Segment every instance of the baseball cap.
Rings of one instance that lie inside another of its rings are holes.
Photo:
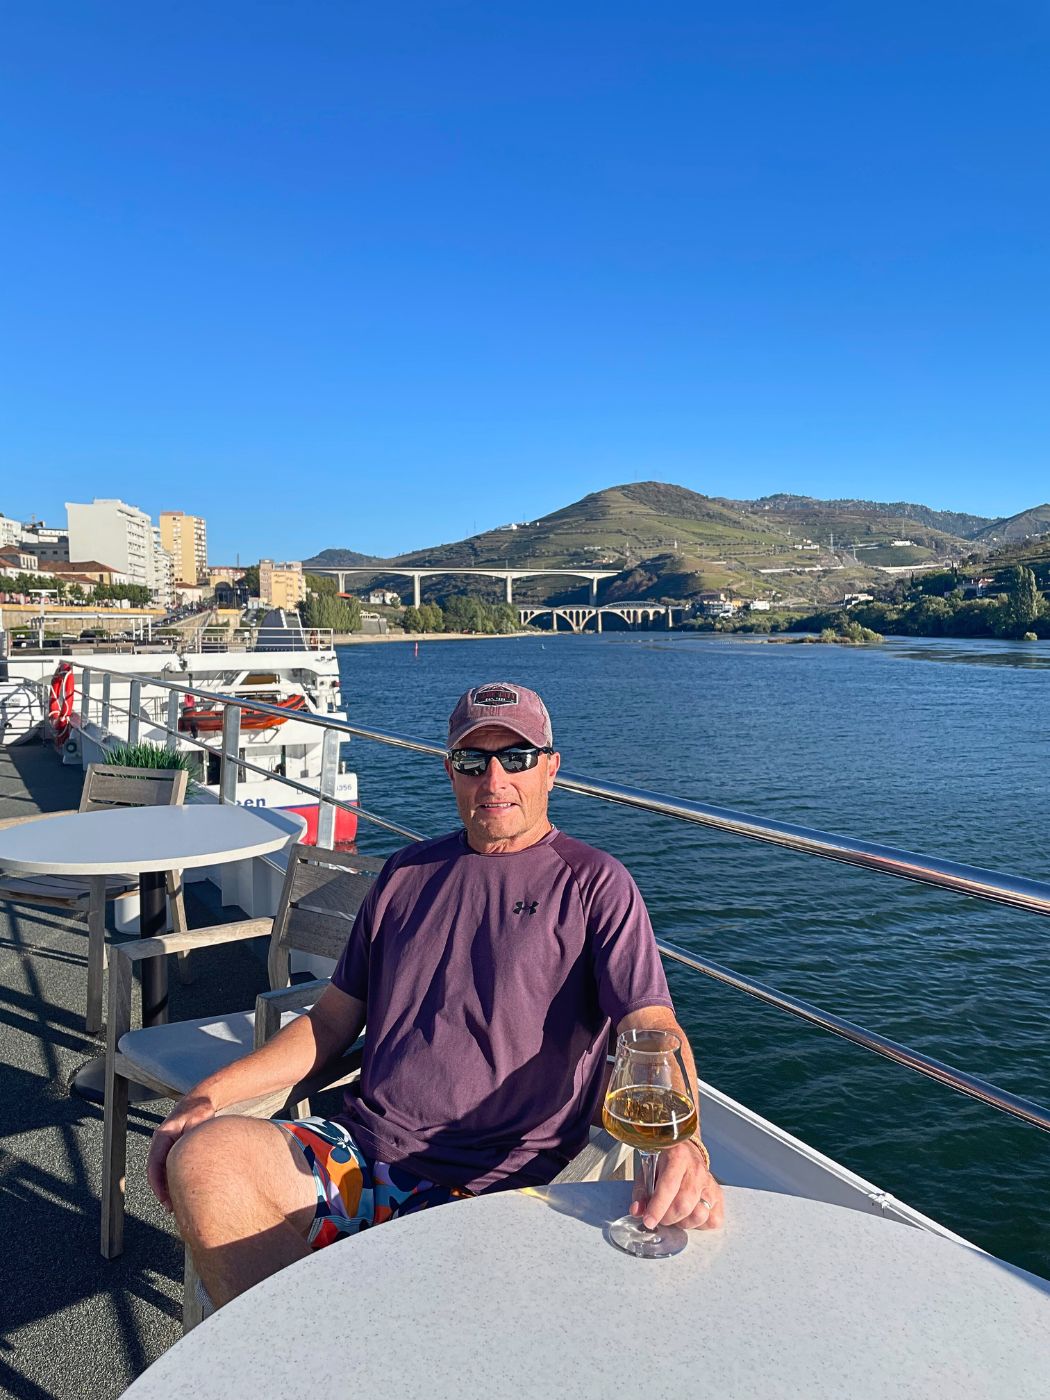
[[[550,716],[541,698],[529,688],[504,682],[491,682],[467,691],[460,697],[449,719],[448,749],[461,747],[470,734],[486,726],[497,725],[510,729],[530,744],[541,748],[554,744]]]

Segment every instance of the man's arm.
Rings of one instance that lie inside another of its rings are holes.
[[[170,1210],[171,1204],[167,1188],[165,1162],[174,1144],[185,1132],[214,1116],[223,1109],[296,1084],[336,1061],[358,1037],[365,1023],[365,1003],[330,985],[307,1014],[292,1021],[259,1049],[201,1081],[180,1100],[154,1134],[148,1155],[147,1174],[151,1186],[160,1203]]]
[[[682,1057],[698,1113],[697,1136],[659,1153],[655,1190],[651,1199],[646,1203],[642,1183],[636,1180],[631,1213],[637,1215],[644,1213],[644,1223],[649,1229],[661,1224],[677,1224],[685,1228],[719,1228],[723,1222],[723,1200],[721,1188],[709,1170],[704,1152],[700,1149],[699,1102],[695,1062],[689,1042],[671,1010],[662,1006],[654,1006],[631,1012],[617,1024],[617,1034],[632,1029],[667,1030],[677,1035],[682,1044]]]

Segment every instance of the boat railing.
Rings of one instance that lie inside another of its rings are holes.
[[[334,629],[313,627],[289,628],[239,625],[231,628],[218,623],[208,623],[195,631],[187,640],[183,650],[185,654],[204,654],[220,652],[270,652],[281,651],[332,652],[334,648]]]
[[[170,748],[180,743],[219,755],[219,794],[222,802],[236,803],[239,772],[247,770],[278,781],[319,801],[318,845],[333,845],[336,808],[354,812],[359,819],[413,842],[427,836],[334,796],[341,742],[352,737],[435,757],[444,757],[443,745],[362,726],[346,719],[301,712],[295,720],[322,729],[321,775],[315,786],[264,769],[240,755],[240,718],[244,709],[285,717],[279,707],[255,699],[241,698],[166,679],[136,676],[110,668],[83,666],[80,694],[82,723],[97,709],[99,729],[109,731],[114,709],[128,716],[128,740],[137,743],[142,719],[162,731]],[[1050,915],[1050,884],[743,813],[730,809],[591,778],[561,769],[554,785],[589,797],[785,848],[794,852],[856,866],[872,873],[922,884],[1044,916]],[[698,955],[658,937],[660,954],[694,971],[906,1067],[1000,1111],[1050,1132],[1049,1109]],[[191,737],[177,728],[183,696],[222,706],[223,722],[219,744],[213,745]],[[142,710],[142,686],[166,690],[165,721],[159,725]],[[130,685],[128,708],[118,705],[112,696],[113,678]]]

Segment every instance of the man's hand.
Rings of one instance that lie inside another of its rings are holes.
[[[706,1167],[699,1148],[687,1141],[658,1153],[655,1191],[647,1203],[642,1181],[636,1181],[630,1213],[636,1216],[644,1214],[643,1224],[650,1229],[660,1224],[677,1224],[684,1228],[717,1229],[723,1224],[724,1213],[721,1187]]]
[[[150,1146],[147,1161],[147,1175],[150,1186],[159,1201],[169,1213],[173,1209],[167,1185],[166,1172],[167,1157],[178,1140],[191,1129],[215,1116],[216,1110],[210,1099],[202,1095],[197,1095],[192,1092],[177,1103],[174,1109],[155,1131]]]

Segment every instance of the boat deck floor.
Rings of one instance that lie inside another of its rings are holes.
[[[109,1400],[181,1336],[182,1248],[172,1222],[148,1191],[143,1170],[152,1129],[171,1105],[161,1099],[132,1109],[129,1116],[128,1211],[124,1256],[112,1262],[101,1258],[98,1242],[102,1146],[102,1110],[70,1094],[68,1085],[82,1064],[104,1048],[104,1034],[95,1038],[83,1032],[86,927],[59,911],[0,902],[0,1392],[33,1400]],[[266,983],[265,968],[249,944],[209,950],[187,987],[171,976],[172,1017],[179,1019],[250,1007]],[[72,808],[79,804],[81,770],[62,766],[49,746],[30,744],[0,750],[0,818]],[[221,909],[213,886],[200,883],[188,886],[187,909],[191,928],[241,917],[239,909]]]

